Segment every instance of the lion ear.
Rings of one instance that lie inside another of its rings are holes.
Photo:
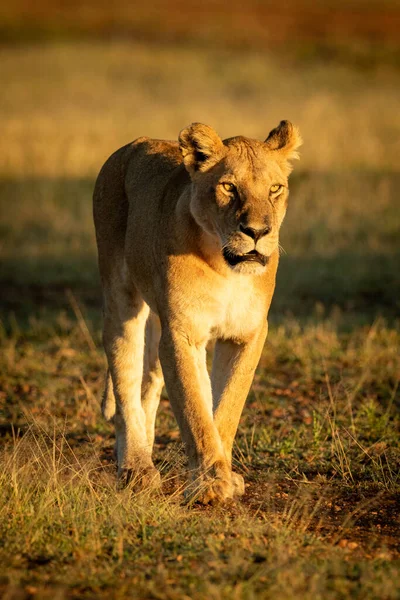
[[[299,157],[297,150],[302,145],[302,139],[298,129],[290,121],[282,120],[277,127],[270,132],[265,142],[269,149],[275,151],[279,151],[288,160],[298,159]]]
[[[198,123],[193,123],[179,133],[179,146],[186,169],[192,175],[198,172],[203,172],[207,170],[217,162],[222,157],[225,148],[221,139],[215,131],[209,126]]]

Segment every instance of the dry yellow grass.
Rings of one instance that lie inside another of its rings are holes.
[[[11,321],[9,331],[0,331],[0,406],[2,410],[0,458],[0,593],[13,600],[147,598],[177,600],[279,599],[332,600],[340,598],[397,600],[399,591],[398,502],[400,452],[398,441],[398,388],[400,332],[381,321],[347,335],[339,334],[340,317],[302,326],[293,321],[272,330],[241,425],[235,451],[235,468],[245,473],[248,485],[243,504],[218,510],[182,507],[182,457],[175,423],[167,402],[164,398],[158,419],[155,459],[163,477],[165,496],[135,495],[117,488],[113,465],[111,427],[101,419],[97,398],[103,382],[104,359],[82,325],[82,318],[59,314],[56,318],[31,316],[28,328]],[[101,347],[98,317],[86,322],[96,346]]]
[[[263,138],[280,119],[287,118],[299,125],[305,139],[300,169],[313,171],[386,170],[397,170],[400,147],[400,100],[397,83],[397,70],[384,66],[358,72],[341,64],[329,66],[317,60],[305,64],[278,58],[268,52],[229,52],[182,47],[149,46],[125,42],[97,43],[82,42],[78,44],[49,44],[0,49],[2,76],[7,86],[0,100],[0,124],[2,132],[0,167],[3,176],[94,176],[110,152],[140,135],[176,139],[179,130],[194,120],[209,123],[224,136],[239,134]]]

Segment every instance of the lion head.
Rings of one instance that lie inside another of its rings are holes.
[[[211,127],[195,122],[180,132],[179,143],[183,161],[192,181],[190,208],[193,218],[203,230],[216,241],[225,261],[234,271],[250,274],[263,272],[272,253],[278,248],[280,227],[286,212],[288,197],[288,177],[291,171],[290,160],[298,157],[297,150],[301,143],[301,138],[297,129],[289,121],[281,121],[277,128],[273,129],[264,142],[240,136],[222,140]]]

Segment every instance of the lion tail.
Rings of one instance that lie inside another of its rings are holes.
[[[108,370],[107,372],[104,392],[103,394],[101,407],[103,416],[108,422],[114,417],[116,410],[116,403],[113,389],[113,385],[110,372]]]

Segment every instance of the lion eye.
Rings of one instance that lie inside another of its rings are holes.
[[[276,194],[283,190],[283,186],[279,184],[276,184],[271,186],[270,191],[272,194]]]
[[[235,190],[235,186],[231,183],[227,182],[225,182],[221,184],[225,190],[225,191],[229,192],[233,192]]]

